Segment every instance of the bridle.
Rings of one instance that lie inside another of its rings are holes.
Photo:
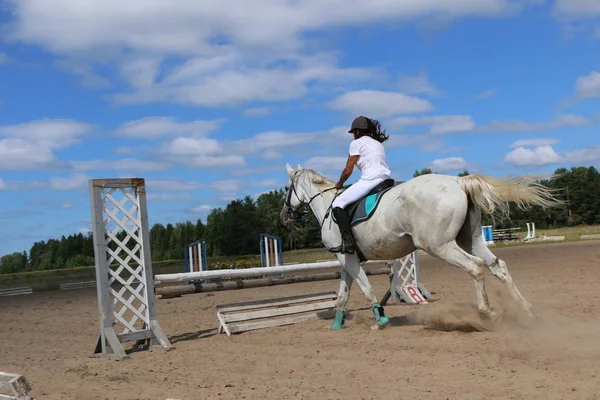
[[[298,210],[291,205],[291,197],[293,193],[300,202],[304,204],[297,193],[294,185],[295,179],[291,179],[290,187],[287,191],[285,202],[286,210],[286,219],[290,215],[292,220],[298,213]],[[318,191],[318,193],[312,196],[306,204],[306,206],[310,206],[311,202],[316,198],[326,192],[337,188],[333,187],[322,191]],[[319,224],[321,227],[329,215],[332,205],[330,204],[327,210],[323,219]]]

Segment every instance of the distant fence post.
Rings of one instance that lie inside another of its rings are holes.
[[[491,225],[487,225],[489,226],[482,226],[482,232],[484,240],[485,240],[486,244],[494,244],[493,237],[493,229]]]
[[[185,272],[192,272],[207,271],[208,269],[207,255],[206,248],[206,244],[204,240],[198,240],[187,245],[185,251]]]
[[[280,238],[275,236],[261,233],[260,238],[261,267],[268,267],[279,266],[283,265],[283,260],[282,243]],[[272,274],[271,276],[281,276],[284,274]]]
[[[261,267],[265,267],[278,266],[283,265],[283,260],[282,243],[279,237],[261,233],[260,238]]]
[[[208,267],[206,245],[205,241],[201,239],[191,243],[187,245],[184,252],[185,258],[185,272],[194,272],[207,271]],[[188,282],[189,284],[200,283],[204,283],[204,280],[193,280]]]

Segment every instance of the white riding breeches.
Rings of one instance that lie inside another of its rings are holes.
[[[336,197],[331,207],[338,207],[343,208],[352,203],[358,200],[367,194],[371,190],[381,183],[387,178],[376,178],[378,179],[366,180],[360,179],[355,183],[348,188],[337,197]]]

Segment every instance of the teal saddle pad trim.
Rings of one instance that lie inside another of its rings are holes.
[[[351,226],[367,220],[374,214],[379,204],[381,199],[393,186],[391,186],[380,191],[366,196],[351,204],[344,208],[347,212],[351,222]]]

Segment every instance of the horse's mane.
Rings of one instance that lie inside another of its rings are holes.
[[[321,192],[328,189],[332,188],[335,184],[333,181],[318,173],[310,169],[304,169],[299,171],[306,174],[308,178],[317,188]]]

